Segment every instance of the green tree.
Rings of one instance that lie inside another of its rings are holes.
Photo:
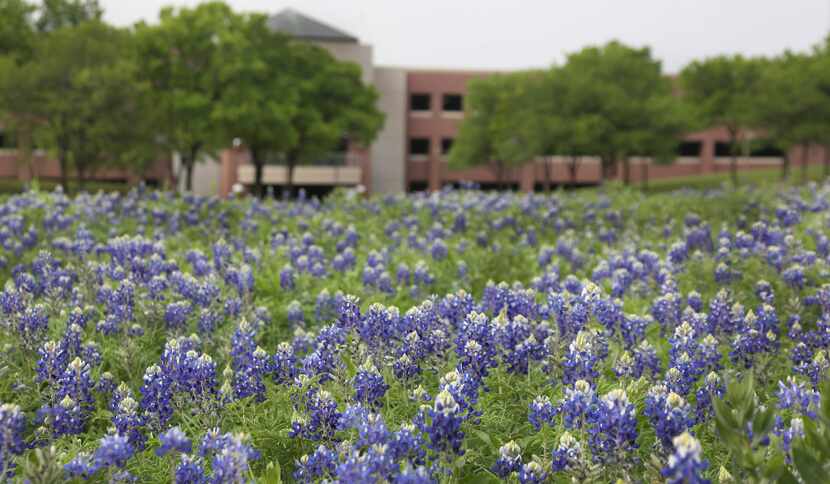
[[[11,56],[17,59],[24,59],[30,54],[34,37],[33,15],[36,7],[23,0],[0,0],[0,56]]]
[[[152,143],[147,133],[145,120],[148,112],[147,87],[136,80],[137,72],[130,46],[130,37],[128,32],[107,26],[97,21],[91,21],[74,28],[63,28],[46,34],[37,41],[30,61],[0,75],[0,97],[8,102],[18,97],[26,101],[26,106],[14,101],[34,122],[34,134],[40,145],[54,153],[60,165],[62,185],[67,186],[70,167],[76,168],[81,185],[97,167],[125,164],[140,154],[146,156]]]
[[[223,63],[242,47],[245,28],[244,20],[223,2],[209,2],[190,8],[164,8],[160,13],[160,21],[157,25],[137,24],[135,28],[139,55],[139,70],[150,84],[155,100],[154,109],[158,111],[158,133],[160,141],[168,151],[178,153],[181,160],[180,178],[184,176],[186,190],[193,190],[193,167],[218,148],[229,145],[229,140],[224,138],[213,116],[214,108],[221,102],[229,86],[227,77],[222,77]]]
[[[680,76],[683,97],[696,111],[695,115],[708,126],[722,126],[727,130],[730,140],[731,154],[730,171],[733,184],[738,185],[737,166],[740,138],[752,125],[755,120],[754,103],[758,100],[756,95],[759,80],[764,64],[764,60],[746,58],[739,55],[733,56],[720,56],[693,62],[684,68]]]
[[[788,155],[793,148],[800,147],[802,154],[802,178],[806,180],[806,173],[809,151],[812,145],[819,144],[827,139],[830,126],[827,120],[830,110],[827,105],[828,99],[820,92],[818,76],[820,65],[816,57],[788,52],[780,57],[772,60],[764,68],[758,84],[759,95],[755,105],[755,119],[757,126],[766,129],[766,137],[785,152],[782,168],[782,179],[788,178],[791,161]]]
[[[287,67],[291,56],[289,38],[268,28],[266,16],[252,15],[245,20],[245,29],[235,52],[225,51],[228,56],[221,65],[220,77],[228,87],[212,112],[212,118],[226,134],[225,139],[239,138],[249,150],[252,162],[255,168],[254,192],[263,195],[263,168],[267,158],[286,152],[297,144],[297,135],[292,122],[298,108],[299,97],[293,77]]]
[[[87,21],[100,21],[104,11],[97,0],[43,0],[39,9],[39,13],[36,23],[37,29],[41,32],[49,32],[66,27],[75,27]]]
[[[653,146],[645,141],[653,139],[648,135],[658,128],[656,119],[652,117],[656,109],[667,107],[666,96],[670,95],[667,82],[662,74],[660,62],[653,58],[648,48],[635,48],[613,41],[601,47],[589,47],[568,56],[567,61],[562,70],[567,88],[568,115],[565,119],[586,118],[576,125],[577,134],[581,133],[581,149],[599,155],[602,163],[603,179],[607,178],[617,161],[623,161],[623,180],[627,185],[630,181],[630,157],[646,155]],[[676,143],[672,136],[671,143]]]
[[[449,164],[456,167],[473,166],[491,163],[495,165],[497,181],[503,185],[506,169],[517,166],[533,158],[544,150],[539,113],[531,109],[529,100],[533,98],[531,83],[538,74],[522,72],[507,74],[500,74],[473,80],[468,85],[465,117],[449,155]]]
[[[298,165],[316,161],[332,152],[345,138],[347,142],[367,147],[376,136],[384,122],[384,116],[377,108],[378,93],[373,87],[365,84],[361,77],[361,69],[357,64],[335,60],[328,51],[309,43],[291,41],[289,51],[290,57],[285,67],[296,90],[296,103],[290,122],[295,138],[293,143],[284,153],[287,170],[287,194],[292,194],[294,169]]]

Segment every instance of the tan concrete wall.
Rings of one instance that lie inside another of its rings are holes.
[[[370,189],[372,193],[398,193],[405,190],[406,170],[405,160],[407,143],[406,138],[407,91],[406,82],[406,73],[403,69],[391,68],[376,68],[374,72],[375,85],[380,95],[378,109],[385,114],[385,123],[377,138],[371,147],[371,184]]]
[[[315,44],[326,49],[337,59],[356,63],[361,67],[363,80],[367,84],[372,84],[374,76],[373,51],[372,46],[356,43],[334,42],[315,42]]]

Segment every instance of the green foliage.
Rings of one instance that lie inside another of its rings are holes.
[[[150,84],[153,94],[154,108],[158,114],[158,134],[166,149],[179,153],[185,173],[185,189],[191,190],[193,166],[206,155],[221,147],[229,146],[231,140],[223,136],[213,117],[215,105],[222,101],[229,84],[221,78],[225,61],[232,58],[244,41],[244,19],[224,3],[215,1],[200,4],[192,8],[179,8],[167,7],[161,10],[158,24],[138,23],[135,28],[140,73]]]

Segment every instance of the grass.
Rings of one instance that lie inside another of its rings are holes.
[[[723,188],[731,188],[731,175],[727,171],[713,174],[699,175],[650,180],[644,190],[648,193],[662,193],[686,188],[700,190]],[[763,186],[787,185],[793,183],[797,184],[802,182],[802,174],[800,166],[791,167],[789,181],[782,182],[780,168],[767,168],[742,171],[738,173],[739,186],[745,184]],[[814,164],[808,166],[807,181],[820,181],[824,179],[824,166]]]

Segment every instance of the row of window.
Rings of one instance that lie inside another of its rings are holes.
[[[409,144],[409,154],[419,156],[429,156],[431,149],[431,142],[430,138],[411,138]],[[448,154],[452,146],[454,139],[452,138],[441,138],[441,154],[444,155]]]
[[[443,112],[463,112],[463,97],[461,94],[453,93],[442,94],[441,104]],[[414,93],[410,95],[410,111],[432,111],[432,95],[429,93]]]

